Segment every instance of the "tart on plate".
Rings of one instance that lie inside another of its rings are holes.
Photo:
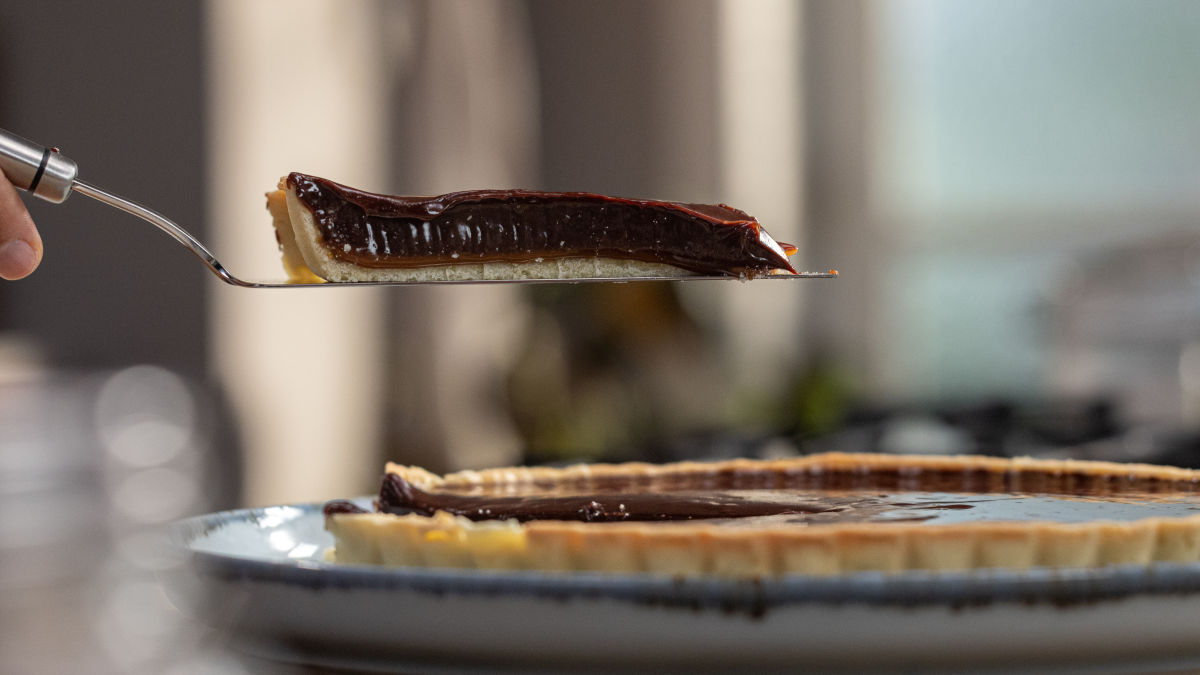
[[[797,273],[787,261],[797,248],[776,242],[751,215],[729,206],[628,199],[578,192],[544,192],[529,190],[474,190],[429,197],[404,197],[370,193],[310,175],[291,172],[267,198],[286,270],[293,281],[438,281],[484,279],[528,279],[612,278],[649,276],[723,275],[749,278],[760,275]]]
[[[794,574],[835,574],[858,571],[955,570],[984,568],[1083,567],[1200,559],[1200,471],[1150,465],[959,456],[939,457],[831,453],[781,460],[736,460],[712,463],[581,465],[564,468],[509,468],[436,475],[419,468],[388,464],[373,513],[341,500],[325,506],[326,527],[334,536],[336,562],[382,565],[556,571],[653,572],[687,576],[754,577]]]

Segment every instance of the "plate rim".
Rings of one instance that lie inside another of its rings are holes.
[[[703,608],[743,609],[757,615],[771,609],[800,604],[864,604],[874,606],[964,606],[996,603],[1051,604],[1060,608],[1124,599],[1139,595],[1200,595],[1200,563],[1158,563],[1121,565],[1098,568],[1045,568],[950,571],[858,572],[827,576],[805,575],[740,579],[676,576],[652,573],[555,572],[373,566],[316,561],[309,559],[281,560],[197,550],[193,545],[205,535],[233,523],[258,521],[269,510],[292,509],[285,522],[319,515],[325,501],[233,509],[194,516],[169,524],[166,531],[167,543],[201,575],[225,580],[281,583],[313,589],[410,591],[445,594],[525,596],[556,599],[600,599]],[[354,500],[370,504],[370,496]]]

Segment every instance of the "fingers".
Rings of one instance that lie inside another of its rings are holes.
[[[43,251],[41,238],[31,217],[15,189],[1,171],[0,174],[0,278],[11,280],[21,279],[32,273],[41,261]]]

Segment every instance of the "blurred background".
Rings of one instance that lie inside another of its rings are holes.
[[[753,214],[779,239],[799,245],[798,268],[841,270],[837,281],[594,286],[250,291],[221,285],[189,253],[149,226],[77,195],[61,207],[29,202],[46,242],[45,262],[30,280],[0,285],[0,657],[19,672],[92,671],[163,672],[178,639],[150,576],[162,563],[146,538],[165,521],[208,510],[372,493],[385,459],[445,470],[527,462],[768,456],[826,450],[1066,456],[1200,465],[1200,49],[1200,4],[1184,0],[606,0],[288,0],[110,0],[100,3],[5,0],[0,6],[0,127],[64,150],[86,180],[158,209],[194,233],[243,278],[283,277],[263,195],[293,169],[382,193],[427,194],[482,187],[520,187],[732,204]],[[49,626],[76,626],[75,649],[60,649]]]

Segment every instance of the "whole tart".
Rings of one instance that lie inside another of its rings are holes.
[[[712,463],[581,465],[564,468],[512,468],[462,472],[439,476],[419,468],[388,464],[374,512],[341,500],[326,504],[326,527],[334,536],[336,562],[407,566],[556,571],[651,572],[685,576],[754,577],[794,574],[827,575],[859,571],[960,570],[983,568],[1080,567],[1200,560],[1200,471],[1150,465],[958,456],[938,457],[834,453],[771,461],[740,460]]]
[[[622,198],[582,192],[546,192],[530,190],[471,190],[428,197],[398,196],[371,193],[308,174],[292,173],[280,180],[279,189],[266,196],[287,272],[294,281],[425,281],[600,278],[707,275],[746,277],[797,273],[787,260],[797,248],[776,242],[750,214],[723,204],[697,204]]]

